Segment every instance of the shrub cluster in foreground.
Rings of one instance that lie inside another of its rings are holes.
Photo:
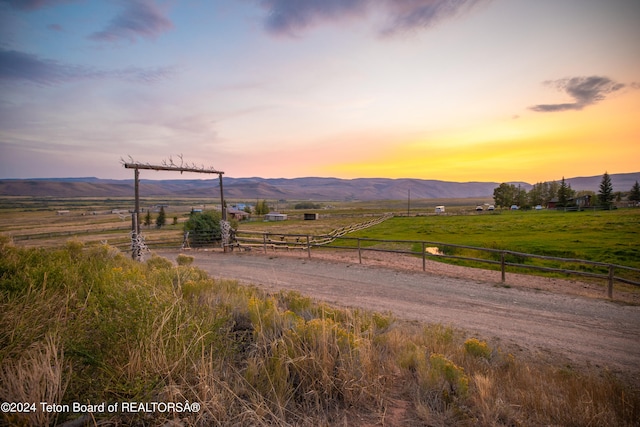
[[[186,425],[355,425],[363,423],[393,425],[587,425],[614,426],[634,425],[640,415],[639,394],[605,372],[589,373],[520,360],[476,338],[465,339],[462,333],[439,325],[425,326],[404,324],[387,315],[330,307],[290,291],[268,295],[253,287],[241,286],[234,282],[214,280],[192,265],[188,256],[180,255],[178,265],[156,256],[145,263],[132,262],[110,246],[87,247],[72,241],[59,250],[19,249],[0,236],[0,399],[4,402],[94,403],[139,402],[199,402],[199,412],[112,413],[93,414],[102,425],[162,425],[174,417]],[[77,414],[36,412],[31,414],[2,413],[2,422],[14,425],[51,425],[81,416]]]

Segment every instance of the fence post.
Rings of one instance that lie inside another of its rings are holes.
[[[503,252],[500,253],[501,257],[501,278],[503,284],[506,280],[506,276],[505,253]]]
[[[266,239],[267,241],[266,234],[267,233],[263,233],[263,245],[264,253],[266,254],[267,252]]]
[[[306,238],[307,242],[307,246],[308,258],[311,258],[311,254],[310,239],[309,235],[307,235]]]
[[[362,264],[361,249],[361,245],[360,238],[358,238],[357,241],[358,251],[359,263]]]
[[[426,271],[426,251],[425,242],[422,242],[422,267],[423,271]]]
[[[608,291],[607,289],[608,298],[612,299],[613,290],[614,274],[614,265],[609,264],[608,281]]]

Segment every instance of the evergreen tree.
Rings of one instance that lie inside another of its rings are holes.
[[[564,176],[561,181],[560,186],[558,190],[558,202],[557,207],[565,207],[567,206],[572,195],[572,191],[570,187],[566,182]]]
[[[193,210],[188,220],[184,224],[184,231],[190,233],[189,236],[190,244],[195,247],[210,245],[219,242],[221,239],[221,224],[220,226],[221,217],[220,213],[216,211],[198,212],[193,212]]]
[[[166,224],[166,215],[164,209],[164,207],[161,207],[159,214],[156,220],[156,227],[159,228],[160,228]]]
[[[614,198],[612,182],[610,177],[606,171],[602,178],[599,189],[598,197],[600,206],[607,209],[611,208]]]
[[[143,224],[148,227],[151,225],[152,221],[150,210],[147,210],[147,214],[145,216]]]
[[[637,180],[631,189],[628,198],[628,200],[636,203],[640,202],[640,185]]]

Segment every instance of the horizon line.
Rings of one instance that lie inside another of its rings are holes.
[[[285,180],[310,179],[329,179],[347,181],[351,181],[368,179],[373,180],[406,181],[431,181],[455,183],[522,183],[532,185],[532,183],[522,180],[511,180],[507,181],[489,180],[456,181],[431,178],[423,178],[407,177],[401,178],[379,177],[370,177],[344,178],[332,176],[303,176],[290,178],[284,177],[264,177],[258,176],[236,177],[228,175],[224,178],[235,179]],[[83,176],[79,177],[68,176],[64,177],[40,177],[18,178],[0,178],[0,181],[50,181],[73,180],[79,181],[88,180],[117,181],[133,181],[135,178],[103,178],[92,176]],[[140,177],[140,181],[197,181],[218,180],[218,178],[163,178],[157,179]],[[557,179],[535,182],[553,182],[557,181],[571,179],[592,178],[605,175],[604,174],[587,175],[571,177],[562,177]],[[640,174],[640,170],[633,172],[627,172],[611,173],[607,172],[610,176],[615,175],[627,175]]]

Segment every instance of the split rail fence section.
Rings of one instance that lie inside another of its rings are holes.
[[[257,249],[266,252],[270,250],[301,250],[307,252],[307,256],[311,258],[312,248],[326,248],[357,251],[358,261],[362,264],[362,255],[364,251],[381,252],[422,256],[422,269],[426,272],[426,259],[445,258],[497,265],[500,267],[502,283],[506,281],[507,267],[520,270],[535,270],[602,279],[608,281],[607,294],[610,299],[613,295],[613,285],[615,281],[640,287],[640,269],[619,265],[578,259],[544,256],[499,249],[484,248],[438,242],[402,240],[387,240],[363,238],[343,237],[349,233],[375,224],[364,223],[336,230],[328,235],[289,234],[241,231],[236,237],[238,249]],[[555,264],[575,266],[576,269],[529,264],[524,263],[528,259],[545,261]],[[488,253],[488,258],[482,258],[455,254],[455,252],[466,252]],[[403,247],[412,246],[421,250],[389,249],[389,246]],[[388,248],[374,247],[378,243]],[[384,221],[385,217],[373,221]]]

